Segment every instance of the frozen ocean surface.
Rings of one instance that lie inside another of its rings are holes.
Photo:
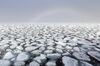
[[[80,24],[72,25],[42,25],[44,24],[38,25],[34,25],[31,24],[27,25],[1,25],[0,28],[0,66],[100,66],[100,26],[98,25],[78,25]]]

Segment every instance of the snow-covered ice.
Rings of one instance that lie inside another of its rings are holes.
[[[38,25],[26,25],[28,26],[22,25],[7,25],[4,27],[0,27],[0,66],[100,66],[100,30],[100,26],[99,26],[95,28],[95,25],[94,27],[82,26],[69,26],[71,25],[63,26],[56,26]]]

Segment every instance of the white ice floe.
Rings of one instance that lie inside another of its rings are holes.
[[[15,57],[14,53],[10,52],[8,52],[4,55],[3,59],[10,60]]]
[[[74,51],[73,56],[80,60],[89,61],[90,61],[90,60],[89,56],[82,52],[75,52]]]
[[[15,63],[14,61],[14,66],[25,66],[25,62],[21,61],[16,61]]]
[[[42,54],[39,56],[34,58],[34,60],[41,64],[45,63],[47,59],[46,57],[47,56]]]
[[[78,66],[78,61],[72,58],[64,56],[62,59],[62,61],[64,65],[65,66]]]
[[[30,62],[29,66],[40,66],[40,64],[35,61],[31,61],[33,62]]]
[[[48,61],[46,64],[46,66],[56,66],[56,62],[54,61]]]
[[[25,51],[32,51],[38,48],[38,47],[33,46],[29,46],[25,48]]]
[[[28,61],[30,58],[30,54],[26,52],[23,52],[19,54],[18,55],[16,59],[16,61]]]
[[[47,58],[51,60],[56,60],[60,58],[61,56],[61,54],[55,53],[53,54],[47,54]]]
[[[11,66],[11,62],[8,60],[0,60],[0,66]]]

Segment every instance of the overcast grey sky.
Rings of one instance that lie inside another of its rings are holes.
[[[9,23],[7,24],[24,23],[78,23],[76,22],[81,23],[85,23],[83,22],[90,23],[99,23],[100,21],[100,0],[0,0],[0,24]]]

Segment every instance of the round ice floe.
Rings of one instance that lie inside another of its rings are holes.
[[[67,43],[67,45],[72,46],[72,47],[77,45],[78,44],[73,42],[71,43]]]
[[[23,48],[24,47],[20,46],[15,47],[19,50],[23,50]]]
[[[11,52],[13,50],[9,49],[6,49],[7,52]]]
[[[90,61],[90,60],[89,56],[82,52],[75,52],[74,51],[73,56],[80,60],[89,61]]]
[[[25,66],[25,62],[17,61],[14,63],[14,66]]]
[[[10,46],[7,44],[4,45],[0,46],[0,49],[5,50]]]
[[[59,49],[64,49],[61,45],[57,45],[56,48]]]
[[[48,46],[47,49],[49,50],[53,50],[56,49],[52,46]]]
[[[70,46],[65,46],[65,47],[67,50],[71,50],[73,48]]]
[[[9,41],[7,40],[2,40],[0,43],[0,45],[4,45],[9,43]]]
[[[45,49],[45,47],[40,47],[39,49],[40,51],[44,51]]]
[[[45,63],[47,59],[46,57],[47,56],[42,54],[39,56],[34,58],[34,60],[41,64]]]
[[[74,51],[78,51],[79,52],[80,51],[79,47],[74,47],[73,49]]]
[[[13,41],[12,39],[10,44],[14,45],[18,45],[18,42],[14,40]]]
[[[9,60],[15,57],[14,53],[10,52],[8,52],[4,55],[3,59],[5,59]]]
[[[10,49],[15,49],[17,47],[17,43],[16,45],[12,45],[11,44]]]
[[[21,53],[23,51],[16,49],[12,50],[16,53]]]
[[[30,59],[30,54],[26,52],[23,52],[19,54],[18,55],[16,59],[16,61],[26,61]]]
[[[47,54],[47,58],[51,60],[55,60],[61,57],[61,54],[55,53],[53,54]]]
[[[65,66],[78,66],[78,61],[72,58],[65,56],[62,58],[62,61],[64,65]]]
[[[40,64],[35,61],[33,61],[28,65],[31,66],[40,66]]]
[[[11,66],[11,62],[8,60],[0,60],[0,66]]]
[[[46,66],[56,66],[56,62],[54,61],[48,61],[46,64]]]
[[[64,53],[63,52],[62,56],[66,56],[71,54],[68,52]]]
[[[58,53],[62,53],[64,52],[60,49],[56,49],[56,52]]]
[[[37,49],[38,47],[33,46],[29,46],[25,48],[25,51],[31,51]]]
[[[60,42],[61,41],[57,42],[54,42],[58,45],[66,46],[66,43]]]
[[[32,54],[37,56],[41,54],[42,51],[40,50],[35,50],[31,52]]]
[[[45,49],[44,54],[52,54],[53,52],[53,50],[46,50]]]

